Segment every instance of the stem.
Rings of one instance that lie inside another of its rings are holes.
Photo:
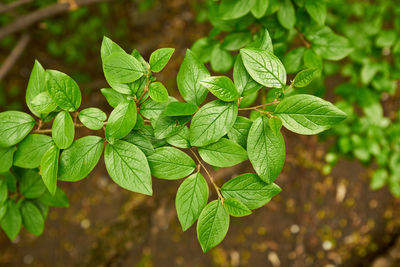
[[[52,129],[45,129],[41,130],[37,129],[38,130],[35,130],[31,133],[52,133]]]
[[[275,99],[273,102],[268,103],[256,106],[245,108],[239,108],[239,111],[250,110],[258,110],[256,109],[271,105],[279,104],[280,102],[280,101]]]
[[[194,156],[198,162],[199,163],[198,168],[199,171],[201,165],[202,169],[203,168],[207,175],[210,181],[214,187],[217,193],[218,197],[221,201],[222,205],[224,203],[224,199],[220,191],[221,191],[220,188],[215,182],[213,178],[198,156],[197,155],[191,148],[190,150],[191,152]]]
[[[306,40],[303,33],[299,33],[299,35],[300,39],[307,48],[311,48],[311,44]]]
[[[149,71],[146,76],[147,77],[147,81],[143,92],[139,98],[136,102],[138,105],[142,99],[147,92],[148,92],[150,83],[151,83],[150,78],[149,80],[150,71]]]
[[[34,133],[39,133],[37,134],[44,133],[52,133],[52,129],[40,129],[41,127],[41,121],[39,121],[39,127],[35,130],[31,132]],[[74,123],[74,126],[77,128],[86,127],[83,124],[79,123]]]

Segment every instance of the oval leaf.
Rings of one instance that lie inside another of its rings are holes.
[[[168,100],[168,92],[164,85],[160,82],[153,82],[155,83],[151,83],[149,87],[149,95],[151,98],[152,99],[157,102],[167,102]]]
[[[233,166],[242,162],[248,159],[247,153],[245,149],[238,144],[230,140],[225,138],[221,138],[220,140],[215,143],[209,145],[198,149],[200,155],[203,160],[209,164],[213,166],[220,167],[228,167]]]
[[[231,80],[228,77],[224,76],[211,76],[199,82],[205,87],[213,94],[218,98],[224,101],[234,101],[238,99],[240,95],[239,94],[235,86]]]
[[[75,133],[74,123],[69,113],[65,111],[63,111],[58,114],[54,120],[52,127],[52,136],[54,141],[58,148],[63,149],[65,149],[69,147],[72,143],[74,139]]]
[[[155,51],[151,54],[149,62],[150,66],[152,72],[159,72],[163,69],[170,59],[175,50],[174,48],[161,48]]]
[[[229,214],[234,217],[243,217],[251,214],[252,213],[250,209],[248,207],[238,200],[234,198],[229,198],[224,200],[224,206]]]
[[[103,65],[103,69],[106,80],[109,81],[119,83],[129,83],[133,82],[137,80],[144,75],[145,71],[141,63],[134,57],[124,52],[113,52],[104,59]]]
[[[14,158],[14,165],[18,167],[24,168],[31,169],[39,167],[42,158],[44,154],[53,144],[52,138],[46,135],[36,134],[30,134],[19,144],[16,152]]]
[[[82,123],[84,125],[88,128],[94,130],[99,130],[103,127],[104,123],[104,122],[107,118],[107,116],[104,112],[97,108],[88,108],[79,112],[79,119]]]
[[[33,117],[23,112],[15,111],[6,111],[0,113],[0,147],[10,147],[18,143],[24,139],[29,133],[35,125],[35,121]]]
[[[134,127],[136,123],[137,117],[136,103],[133,101],[127,101],[129,102],[124,102],[118,105],[111,113],[108,121],[106,126],[105,133],[107,140],[121,139],[127,135]]]
[[[67,111],[71,112],[76,111],[79,107],[81,103],[81,93],[78,85],[72,78],[65,74],[61,72],[54,70],[46,70],[46,85],[48,92],[55,103],[61,108]]]
[[[43,156],[41,161],[40,168],[40,172],[42,176],[43,181],[51,195],[53,195],[53,197],[56,192],[57,186],[57,177],[59,158],[59,150],[56,146],[52,145],[49,149]]]

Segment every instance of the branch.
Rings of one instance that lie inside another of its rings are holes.
[[[30,36],[28,33],[24,33],[20,38],[17,44],[13,49],[0,68],[0,82],[4,78],[19,58],[22,54],[30,40]]]
[[[42,20],[62,13],[67,12],[73,8],[81,6],[88,5],[96,3],[112,1],[110,0],[77,0],[74,2],[76,6],[71,3],[73,2],[61,3],[57,3],[44,8],[40,9],[28,14],[18,18],[16,20],[0,29],[0,39],[1,39],[9,35],[22,30]]]
[[[23,5],[27,4],[33,1],[34,0],[17,0],[19,1],[15,1],[8,4],[1,4],[0,7],[0,14],[3,13],[11,11],[16,8]]]

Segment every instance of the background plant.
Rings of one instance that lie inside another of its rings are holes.
[[[79,110],[81,103],[81,92],[76,82],[66,74],[55,70],[45,70],[37,60],[34,65],[27,88],[26,99],[28,108],[37,117],[37,121],[29,114],[17,111],[7,111],[0,113],[1,179],[1,227],[10,239],[15,239],[23,224],[29,232],[38,235],[42,233],[48,206],[69,206],[66,196],[57,185],[58,181],[75,182],[87,177],[99,161],[104,149],[105,165],[112,180],[121,187],[134,192],[152,195],[152,175],[160,179],[173,180],[187,177],[179,187],[176,198],[176,210],[184,231],[197,221],[197,233],[200,244],[204,252],[220,243],[228,232],[230,216],[241,217],[264,205],[282,190],[274,182],[283,167],[285,156],[285,144],[280,131],[282,125],[293,132],[303,134],[315,134],[325,130],[345,119],[346,115],[332,104],[315,96],[304,94],[286,97],[284,93],[291,89],[304,86],[311,82],[315,69],[308,69],[297,74],[290,84],[286,85],[286,70],[282,63],[271,51],[271,39],[257,40],[240,51],[242,62],[235,67],[234,82],[226,76],[212,76],[191,50],[187,51],[177,77],[178,89],[186,103],[179,101],[169,96],[166,87],[152,75],[163,69],[175,50],[170,47],[155,50],[147,63],[135,49],[130,55],[106,36],[102,41],[101,52],[104,76],[111,87],[100,90],[114,110],[108,115],[96,107]],[[213,178],[205,163],[215,167],[230,167],[249,159],[256,172],[240,175],[226,182],[220,187]],[[243,108],[240,105],[248,91],[257,91],[262,87],[282,89],[282,93],[269,103]],[[75,129],[83,126],[93,131],[93,135],[75,139]],[[208,202],[208,187],[202,171],[215,190],[217,199]],[[209,91],[218,99],[203,104]],[[257,112],[249,119],[237,113],[249,111]],[[51,122],[51,128],[46,127]]]

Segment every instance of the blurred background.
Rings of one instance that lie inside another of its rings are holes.
[[[149,197],[129,192],[116,186],[108,177],[102,162],[88,178],[79,182],[60,184],[70,199],[70,208],[54,208],[50,209],[43,236],[36,237],[24,231],[11,243],[0,230],[0,266],[254,266],[383,266],[400,266],[400,219],[399,200],[391,195],[387,187],[374,191],[370,190],[370,177],[374,165],[364,165],[355,160],[340,159],[330,172],[326,170],[326,155],[330,150],[330,138],[321,142],[317,136],[299,136],[283,130],[287,149],[287,157],[283,172],[275,182],[284,190],[267,205],[246,218],[232,218],[228,234],[222,244],[204,255],[197,241],[195,227],[183,233],[176,216],[174,197],[180,181],[154,180],[154,197]],[[186,50],[198,39],[207,35],[212,27],[208,22],[205,4],[200,0],[116,0],[112,1],[92,0],[75,1],[83,4],[72,10],[61,0],[21,0],[21,5],[6,9],[11,0],[2,0],[0,6],[0,110],[26,110],[25,91],[34,60],[38,59],[46,69],[56,69],[68,74],[76,80],[83,92],[82,108],[96,106],[106,111],[112,110],[99,90],[107,86],[102,71],[99,53],[102,38],[105,34],[128,51],[137,48],[147,60],[152,51],[161,47],[174,47],[176,51],[167,67],[157,76],[167,87],[171,95],[177,96],[175,77]],[[216,171],[216,179],[227,179],[252,168],[246,163],[235,167]],[[342,77],[336,77],[325,82],[327,99]],[[394,112],[400,107],[397,101],[390,108]]]

